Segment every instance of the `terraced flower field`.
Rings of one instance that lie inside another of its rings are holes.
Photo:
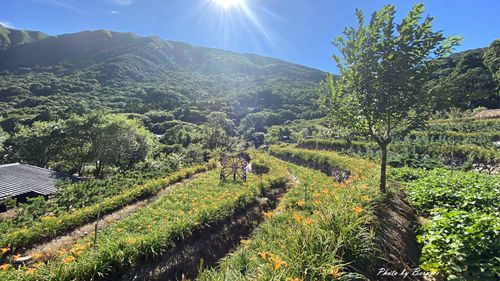
[[[392,208],[386,201],[401,196],[393,184],[395,180],[403,182],[413,205],[421,215],[427,217],[418,237],[423,246],[420,268],[445,278],[470,276],[494,280],[498,246],[498,216],[490,214],[497,212],[498,177],[469,172],[455,173],[445,169],[430,171],[408,168],[393,170],[389,195],[382,195],[378,189],[379,166],[368,160],[325,150],[314,150],[299,148],[293,145],[271,145],[268,154],[255,152],[251,153],[256,170],[263,170],[263,174],[249,174],[248,181],[220,182],[218,170],[207,171],[179,185],[123,219],[109,224],[100,231],[94,244],[94,235],[90,233],[50,257],[32,254],[33,260],[21,266],[13,266],[13,248],[19,249],[47,237],[57,237],[66,229],[80,225],[82,221],[70,219],[78,213],[59,218],[45,218],[27,237],[34,237],[24,241],[19,233],[29,233],[28,230],[17,230],[2,238],[4,264],[0,266],[0,280],[133,280],[137,278],[148,280],[176,279],[184,276],[201,280],[333,280],[362,279],[379,280],[378,271],[381,267],[398,265],[405,270],[416,266],[405,253],[405,248],[412,243],[393,236],[384,237],[380,224],[393,218],[380,210]],[[163,180],[155,180],[100,203],[99,207],[109,206],[109,210],[116,209],[118,202],[128,202],[156,192],[165,186],[205,169],[201,166],[180,171]],[[82,218],[90,217],[99,206],[91,206]],[[242,222],[246,231],[235,231]],[[390,243],[402,245],[402,250],[393,248]],[[402,214],[407,221],[412,214]],[[233,241],[221,242],[225,237]],[[203,258],[210,259],[203,265]],[[52,233],[46,230],[53,226]]]
[[[95,250],[92,234],[79,241],[66,251],[61,251],[58,256],[46,263],[37,262],[17,269],[12,268],[7,264],[3,266],[0,275],[0,280],[89,280],[99,278],[105,279],[142,261],[154,259],[172,246],[175,241],[189,236],[193,231],[230,216],[247,205],[257,197],[273,187],[286,184],[287,178],[286,170],[275,160],[257,156],[272,172],[261,176],[255,175],[250,176],[247,183],[229,183],[221,185],[217,171],[208,172],[181,186],[130,216],[108,227],[99,234]]]
[[[350,158],[329,152],[320,153],[288,147],[271,147],[272,154],[281,157],[292,155],[298,159],[320,163],[328,163],[333,168],[349,169],[352,173],[344,182],[338,182],[331,177],[320,171],[288,163],[286,165],[290,172],[297,177],[296,186],[287,193],[276,210],[265,214],[267,219],[253,234],[250,238],[241,241],[241,247],[222,261],[219,268],[203,272],[199,280],[331,280],[341,278],[359,278],[370,274],[370,268],[379,253],[375,241],[374,234],[370,226],[373,221],[373,208],[379,196],[377,182],[374,176],[377,172],[375,165],[363,160]]]

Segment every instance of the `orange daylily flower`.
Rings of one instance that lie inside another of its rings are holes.
[[[271,211],[267,211],[269,212],[264,212],[264,216],[269,219],[270,218],[273,216],[273,212]]]
[[[2,271],[6,271],[13,266],[10,264],[6,264],[8,263],[0,265],[0,270]]]
[[[364,209],[358,206],[354,208],[354,212],[358,214],[362,212],[363,210]]]
[[[265,260],[267,259],[267,253],[265,252],[260,252],[259,254],[262,259]]]
[[[310,218],[307,218],[305,221],[306,224],[309,225],[313,224],[314,222],[314,220]]]
[[[369,200],[370,202],[370,197],[367,195],[366,195],[362,197],[363,200],[368,202]]]
[[[62,262],[65,263],[69,263],[75,260],[75,257],[73,256],[69,256],[65,258],[64,258]]]
[[[340,268],[335,266],[330,266],[329,270],[329,274],[335,277],[339,277],[341,275],[340,272]]]
[[[7,247],[4,248],[1,248],[0,251],[1,254],[3,254],[9,251],[11,249]]]
[[[299,200],[296,204],[300,207],[304,207],[305,205],[305,201],[303,200]]]
[[[274,267],[274,270],[278,270],[283,266],[287,266],[286,262],[282,261],[279,257],[276,257],[271,259],[273,263]]]
[[[301,222],[303,218],[302,217],[300,214],[296,213],[293,214],[293,219],[297,221],[297,222]]]
[[[26,273],[31,274],[35,272],[37,270],[34,268],[28,268],[26,272]]]

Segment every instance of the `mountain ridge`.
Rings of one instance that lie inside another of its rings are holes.
[[[322,71],[309,67],[269,57],[262,56],[255,54],[242,54],[230,51],[197,46],[178,41],[164,40],[155,35],[144,37],[131,33],[117,32],[102,29],[100,30],[90,30],[47,37],[40,40],[26,42],[8,47],[0,52],[0,70],[12,71],[19,68],[45,67],[57,65],[64,63],[77,67],[90,67],[110,59],[115,61],[119,59],[133,63],[142,63],[146,60],[156,65],[155,75],[171,70],[184,70],[210,74],[238,73],[252,75],[271,74],[300,76],[304,74],[305,78],[320,79],[326,74]]]

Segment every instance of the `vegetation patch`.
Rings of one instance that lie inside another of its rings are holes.
[[[157,257],[174,246],[175,241],[189,237],[195,231],[231,216],[252,202],[256,197],[261,196],[275,185],[284,185],[287,180],[286,171],[275,160],[263,159],[269,166],[271,172],[260,176],[250,175],[247,183],[235,182],[230,182],[220,185],[218,171],[208,172],[185,184],[175,189],[151,204],[119,222],[108,227],[98,235],[96,249],[92,246],[93,237],[87,237],[78,242],[68,251],[61,252],[56,259],[46,264],[37,263],[16,269],[8,267],[0,273],[0,280],[87,280],[105,278],[132,266],[136,265],[140,261],[152,261]],[[260,158],[257,154],[254,158]]]
[[[421,268],[436,273],[441,277],[450,280],[498,280],[500,264],[500,214],[499,210],[500,202],[498,195],[500,191],[500,177],[472,172],[451,171],[444,169],[436,169],[431,171],[407,168],[395,169],[392,174],[395,179],[408,182],[406,186],[412,203],[425,219],[418,239],[423,245],[421,261]]]
[[[464,145],[450,144],[449,143],[443,144],[432,142],[425,144],[419,145],[412,142],[397,142],[388,146],[391,155],[388,163],[392,166],[400,167],[408,165],[414,167],[434,167],[437,165],[462,166],[467,164],[470,169],[474,163],[487,171],[493,169],[500,164],[500,152],[494,148],[487,148],[471,144]],[[299,147],[340,151],[350,154],[366,154],[376,158],[380,157],[377,144],[373,142],[333,140],[323,139],[304,139],[299,142]]]
[[[286,164],[291,173],[296,176],[298,186],[286,193],[275,211],[266,213],[267,220],[259,226],[249,239],[242,241],[242,247],[221,261],[218,268],[202,272],[199,280],[317,280],[352,279],[356,280],[368,278],[383,280],[382,276],[377,276],[378,266],[400,265],[396,269],[415,266],[415,259],[407,265],[407,246],[400,236],[394,236],[394,229],[398,232],[401,225],[394,226],[393,233],[388,233],[386,228],[375,223],[383,204],[378,190],[377,167],[371,162],[339,155],[333,152],[310,151],[291,147],[270,146],[270,150],[273,155],[288,159],[302,159],[303,167],[290,163]],[[350,177],[340,183],[321,171],[307,168],[306,162],[326,163],[352,171]],[[392,251],[398,242],[400,249],[398,257],[390,257],[388,251]],[[380,249],[380,238],[387,240],[385,246],[392,244],[391,248]],[[406,215],[413,211],[406,202],[407,210],[400,219],[407,220]],[[386,235],[393,234],[389,237],[379,237],[383,229]],[[399,202],[393,205],[397,208],[402,206]],[[383,213],[394,215],[394,210]]]
[[[169,185],[189,177],[196,173],[203,172],[208,168],[201,165],[184,169],[173,173],[167,177],[160,179],[152,180],[146,183],[124,191],[117,195],[105,199],[98,203],[69,212],[62,212],[57,216],[48,215],[40,218],[40,220],[33,222],[30,228],[24,227],[16,228],[6,233],[0,239],[1,248],[6,249],[3,254],[15,252],[23,248],[29,247],[36,243],[42,242],[72,230],[87,223],[94,221],[100,215],[104,215],[142,198],[145,198],[154,195],[155,193]]]

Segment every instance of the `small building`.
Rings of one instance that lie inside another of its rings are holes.
[[[30,165],[17,163],[0,165],[0,200],[10,198],[16,198],[18,202],[26,202],[27,198],[31,197],[42,196],[47,199],[50,195],[58,191],[55,185],[58,180],[71,179],[71,177],[55,171]]]

